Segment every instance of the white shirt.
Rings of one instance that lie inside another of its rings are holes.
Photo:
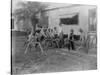
[[[62,27],[60,25],[58,28],[58,36],[62,31]]]

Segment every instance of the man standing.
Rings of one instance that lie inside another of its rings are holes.
[[[73,50],[75,50],[74,41],[74,30],[72,28],[69,36],[69,45],[68,48],[70,52],[71,48]]]
[[[59,47],[62,48],[64,44],[63,34],[62,25],[60,22],[59,27],[59,31],[58,29],[59,33],[59,39],[60,39],[59,43]]]

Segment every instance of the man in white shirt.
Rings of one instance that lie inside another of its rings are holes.
[[[64,41],[63,37],[63,33],[62,24],[60,22],[58,29],[59,37],[60,39],[59,43],[59,47],[63,47]]]
[[[60,35],[61,32],[62,34],[62,26],[59,26],[58,29],[58,34]]]
[[[58,38],[58,32],[57,27],[54,27],[53,31],[55,39],[57,36]]]

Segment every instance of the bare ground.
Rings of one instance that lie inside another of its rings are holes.
[[[97,68],[97,56],[96,56],[97,54],[96,49],[90,49],[88,54],[84,53],[83,49],[82,51],[70,51],[70,52],[66,49],[49,49],[48,48],[47,53],[46,55],[42,54],[41,53],[39,49],[35,50],[33,49],[30,51],[25,55],[24,53],[25,49],[23,45],[24,41],[25,41],[24,37],[18,37],[12,40],[14,40],[13,42],[13,46],[14,48],[12,54],[12,71],[13,75],[25,74],[36,73],[45,73],[56,72],[71,71],[76,71],[91,70],[96,70]]]

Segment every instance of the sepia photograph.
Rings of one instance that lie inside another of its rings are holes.
[[[95,5],[75,4],[63,3],[45,2],[22,0],[11,0],[11,18],[10,16],[11,22],[11,70],[11,74],[14,75],[32,74],[43,73],[63,72],[78,71],[97,70],[97,6]]]

